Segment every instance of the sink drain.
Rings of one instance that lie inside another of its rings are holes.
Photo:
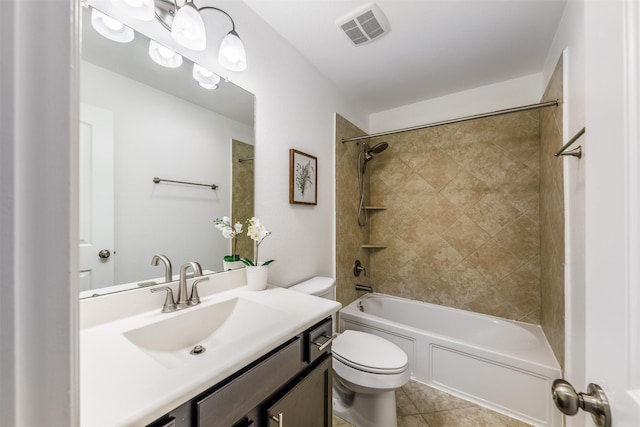
[[[196,345],[190,352],[190,354],[194,355],[198,355],[204,353],[206,350],[206,348],[200,345]]]

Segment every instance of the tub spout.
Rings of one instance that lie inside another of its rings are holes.
[[[370,286],[366,285],[356,284],[355,286],[355,290],[358,291],[362,291],[370,293],[373,293],[373,288]]]

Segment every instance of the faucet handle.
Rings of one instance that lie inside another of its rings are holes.
[[[172,288],[167,286],[163,286],[165,287],[153,288],[149,290],[153,293],[161,292],[166,291],[166,298],[162,310],[163,313],[174,312],[177,308],[177,306],[174,299],[173,294]]]
[[[196,279],[192,284],[191,295],[189,299],[189,303],[192,305],[200,304],[200,300],[197,289],[197,284],[204,281],[208,281],[211,277],[201,277],[203,278]]]

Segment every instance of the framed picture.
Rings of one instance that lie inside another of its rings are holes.
[[[290,149],[290,171],[289,194],[289,203],[296,204],[317,205],[317,158],[313,156],[294,149]]]

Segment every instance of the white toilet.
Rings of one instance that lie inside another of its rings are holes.
[[[346,330],[335,339],[332,344],[334,376],[333,387],[333,413],[358,427],[397,427],[395,394],[395,390],[409,381],[408,358],[402,349],[389,341],[375,335],[358,331]],[[335,280],[327,277],[315,277],[288,289],[330,299],[335,300]]]

